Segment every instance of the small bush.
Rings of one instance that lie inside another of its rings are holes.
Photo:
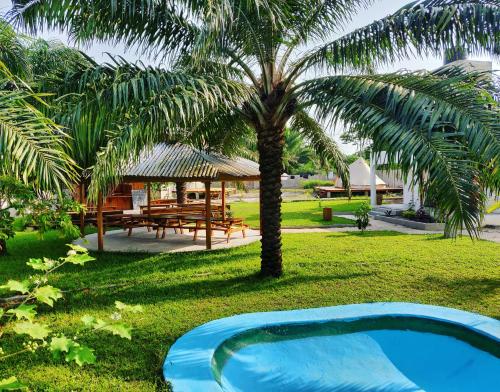
[[[368,225],[369,223],[369,212],[371,211],[371,207],[368,203],[364,202],[361,206],[358,207],[354,214],[356,218],[356,222],[359,230],[364,231]]]
[[[415,219],[416,217],[416,211],[412,209],[408,209],[408,210],[402,212],[401,214],[404,218],[411,219]]]
[[[306,180],[301,183],[304,189],[313,189],[318,186],[332,186],[336,185],[331,181],[327,180]]]

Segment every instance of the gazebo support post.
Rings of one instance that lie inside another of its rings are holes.
[[[103,222],[103,197],[102,192],[98,192],[97,209],[97,224],[98,234],[97,232],[98,238],[98,251],[101,252],[104,250],[103,235],[104,231]]]
[[[148,222],[150,221],[151,213],[151,183],[149,182],[147,182],[147,210],[148,210],[147,214],[148,218]],[[150,232],[152,227],[148,226],[147,229],[148,232]]]
[[[151,205],[151,184],[149,181],[147,184],[147,202],[148,216],[150,215]]]
[[[80,236],[83,238],[85,235],[85,211],[82,209],[80,212]],[[85,188],[84,181],[82,181],[79,185],[79,201],[82,206],[85,205]]]
[[[211,237],[212,233],[211,226],[211,185],[209,181],[205,182],[205,207],[206,211],[205,215],[206,235],[206,249],[212,249],[212,241]]]
[[[223,181],[221,182],[222,200],[222,219],[225,220],[226,218],[226,192],[225,181]]]

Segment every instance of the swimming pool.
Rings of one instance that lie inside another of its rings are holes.
[[[164,377],[172,385],[174,392],[193,391],[289,391],[341,391],[362,392],[369,391],[386,392],[405,391],[497,391],[500,384],[500,322],[477,314],[442,307],[404,303],[373,303],[289,311],[246,314],[213,321],[192,330],[178,340],[171,348],[164,364]]]

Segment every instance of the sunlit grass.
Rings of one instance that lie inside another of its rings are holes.
[[[353,212],[364,202],[368,200],[366,197],[358,197],[350,199],[342,198],[330,200],[292,201],[282,203],[282,227],[303,227],[325,226],[339,224],[354,224],[353,220],[340,216],[335,216],[336,213],[344,213]],[[252,227],[259,227],[259,203],[255,202],[232,202],[231,209],[235,217],[243,217],[248,224]],[[322,209],[326,207],[332,207],[334,216],[332,221],[324,221]]]

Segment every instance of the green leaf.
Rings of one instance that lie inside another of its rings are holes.
[[[86,326],[90,327],[96,324],[96,318],[92,316],[88,315],[84,315],[81,319],[81,320],[84,324]]]
[[[119,301],[115,301],[115,307],[119,310],[126,312],[137,313],[142,313],[143,311],[143,307],[140,305],[128,305],[124,303]]]
[[[29,321],[33,321],[37,313],[35,310],[36,306],[37,305],[30,305],[22,304],[16,308],[8,310],[7,313],[14,314],[18,320],[24,319]]]
[[[28,321],[18,322],[14,325],[14,332],[18,334],[26,334],[30,336],[34,339],[38,339],[42,340],[48,336],[51,331],[46,325],[35,323]]]
[[[114,335],[116,335],[126,339],[131,340],[131,335],[132,327],[129,326],[123,323],[118,323],[116,324],[110,324],[102,328],[102,329],[110,332]]]
[[[85,248],[79,245],[73,244],[67,244],[68,247],[72,250],[78,253],[88,253],[88,250]]]
[[[95,260],[95,258],[90,256],[87,254],[80,254],[76,253],[78,254],[68,255],[64,260],[72,264],[79,265],[83,265],[87,262]]]
[[[50,259],[43,258],[45,259],[41,260],[43,259],[30,259],[26,264],[35,270],[40,271],[47,271],[51,268],[50,264],[45,261]]]
[[[0,308],[0,318],[4,315],[4,311],[3,308]]]
[[[85,364],[93,364],[96,362],[96,358],[94,354],[93,355],[93,350],[85,346],[81,346],[74,344],[70,349],[69,353],[66,356],[66,362],[75,361],[79,366],[83,366]]]
[[[50,285],[46,285],[48,286],[43,286],[36,289],[33,293],[37,300],[46,304],[52,307],[55,300],[62,298],[61,290]]]
[[[5,285],[0,286],[0,289],[5,289],[10,291],[19,292],[23,294],[25,294],[29,292],[29,281],[26,280],[24,281],[9,280]]]
[[[28,387],[17,380],[19,379],[13,376],[6,379],[4,379],[0,380],[0,391],[10,391],[27,389]]]
[[[65,352],[69,353],[70,349],[75,345],[74,341],[68,338],[63,335],[59,336],[61,337],[53,337],[51,340],[49,347],[50,351],[52,352],[55,359],[60,359],[61,353]]]
[[[98,319],[95,320],[95,324],[93,326],[94,330],[103,329],[108,326],[108,323],[103,320],[98,318]]]

